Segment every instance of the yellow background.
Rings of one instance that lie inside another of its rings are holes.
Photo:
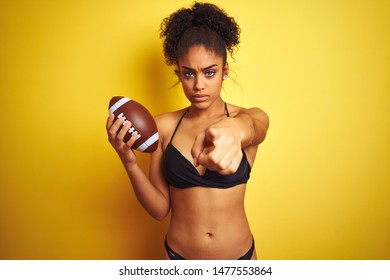
[[[188,106],[180,87],[169,88],[176,82],[172,68],[165,67],[158,30],[161,19],[182,6],[188,6],[192,1],[42,1],[9,0],[0,2],[0,154],[0,259],[158,259],[162,257],[163,239],[170,219],[158,223],[149,217],[136,201],[131,186],[118,158],[108,142],[105,130],[108,101],[113,94],[128,96],[144,104],[154,115]],[[271,121],[268,137],[261,147],[248,185],[246,206],[260,259],[390,259],[390,253],[390,142],[390,86],[389,71],[390,5],[388,1],[276,1],[219,0],[214,2],[227,10],[239,23],[242,29],[241,48],[230,63],[233,71],[225,84],[223,95],[225,101],[248,107],[259,106],[269,114]],[[138,154],[141,165],[147,171],[148,155]]]

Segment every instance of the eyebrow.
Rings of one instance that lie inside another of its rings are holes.
[[[218,64],[215,64],[211,65],[201,69],[202,71],[207,70],[214,67],[218,66]],[[180,67],[186,70],[189,70],[194,71],[196,70],[186,66],[182,66]]]

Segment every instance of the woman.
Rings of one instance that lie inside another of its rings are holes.
[[[151,154],[149,179],[138,166],[134,153],[130,148],[136,139],[137,133],[126,143],[122,141],[131,124],[129,122],[116,134],[124,119],[119,119],[114,122],[114,116],[110,115],[107,121],[107,131],[110,142],[120,157],[130,179],[139,202],[156,220],[162,220],[171,210],[171,219],[169,229],[165,239],[166,259],[257,259],[253,239],[244,208],[244,198],[247,180],[254,162],[258,146],[265,138],[269,123],[267,115],[261,110],[257,108],[246,109],[224,102],[220,94],[224,79],[228,78],[229,66],[227,59],[227,51],[232,55],[239,42],[240,29],[234,20],[215,5],[196,3],[190,8],[178,10],[161,23],[161,36],[164,40],[164,51],[167,64],[176,66],[176,72],[190,106],[181,110],[164,114],[155,118],[160,136],[159,148]]]

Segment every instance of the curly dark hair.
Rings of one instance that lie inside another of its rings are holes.
[[[169,65],[177,64],[180,57],[187,52],[189,48],[195,45],[203,45],[206,49],[214,52],[222,57],[225,64],[227,57],[227,50],[232,58],[238,47],[240,32],[240,28],[233,18],[228,16],[225,11],[213,4],[195,2],[190,8],[183,8],[178,10],[163,20],[160,26],[160,38],[164,38],[163,47],[166,63]]]

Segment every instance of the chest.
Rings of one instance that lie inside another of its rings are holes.
[[[193,163],[193,158],[191,154],[191,150],[195,141],[197,137],[202,137],[207,129],[211,125],[217,121],[226,116],[222,116],[222,117],[214,120],[194,121],[190,119],[184,118],[178,126],[174,135],[171,143],[181,154],[185,158],[191,163]],[[196,168],[199,174],[204,174],[206,170],[203,166],[199,166],[194,168]]]

